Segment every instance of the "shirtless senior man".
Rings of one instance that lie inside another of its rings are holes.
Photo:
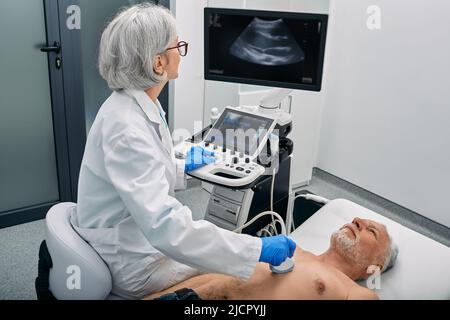
[[[200,299],[223,299],[240,300],[249,299],[253,300],[296,299],[378,299],[377,293],[359,285],[354,281],[368,278],[374,271],[374,267],[383,272],[393,266],[397,257],[398,249],[393,242],[384,225],[371,220],[356,218],[351,223],[347,224],[332,234],[329,249],[321,255],[315,255],[301,249],[298,245],[294,255],[295,267],[292,272],[285,274],[275,274],[271,272],[267,264],[258,263],[254,273],[247,282],[234,277],[218,274],[206,274],[194,277],[161,292],[153,294],[145,299],[153,299],[162,296],[168,297],[174,295],[165,295],[184,288],[192,289]]]

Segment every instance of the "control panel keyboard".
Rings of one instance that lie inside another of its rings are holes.
[[[220,147],[212,143],[204,142],[197,143],[187,142],[183,142],[175,147],[175,152],[177,156],[184,157],[192,146],[198,146],[214,153],[216,161],[212,164],[210,164],[188,173],[189,175],[209,182],[232,187],[240,187],[248,185],[253,182],[265,172],[265,168],[258,164],[256,160],[245,154],[228,149],[225,147]]]

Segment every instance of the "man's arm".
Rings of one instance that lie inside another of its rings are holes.
[[[166,294],[174,292],[180,289],[186,288],[191,289],[195,291],[199,294],[201,293],[196,291],[206,284],[211,284],[215,283],[218,285],[220,280],[220,284],[224,281],[230,281],[235,278],[230,276],[219,274],[204,274],[190,278],[175,285],[162,291],[152,294],[144,298],[144,300],[151,300],[159,297]],[[201,297],[206,299],[209,297]]]
[[[349,290],[348,300],[379,300],[379,296],[373,291],[364,287],[358,285],[353,288]]]

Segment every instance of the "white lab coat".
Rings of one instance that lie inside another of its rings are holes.
[[[190,209],[177,201],[174,196],[175,187],[185,187],[184,161],[175,159],[172,139],[164,118],[165,114],[159,103],[155,104],[144,91],[122,90],[113,93],[102,106],[89,133],[80,172],[77,209],[72,215],[72,223],[80,235],[93,246],[110,268],[113,279],[113,293],[129,298],[141,298],[148,294],[162,290],[201,272],[222,273],[248,279],[253,272],[261,252],[261,240],[247,235],[237,234],[220,228],[206,221],[193,221]]]

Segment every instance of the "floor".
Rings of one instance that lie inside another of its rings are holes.
[[[25,300],[36,299],[34,288],[34,280],[37,274],[37,261],[39,246],[45,235],[45,225],[43,220],[0,230],[0,300]],[[305,187],[301,188],[330,199],[345,198],[360,204],[402,224],[450,247],[450,233],[449,229],[384,199],[318,169],[315,169],[311,183]],[[202,218],[210,195],[196,183],[191,183],[190,189],[177,193],[177,197],[181,203],[188,205],[191,209],[195,220]]]

